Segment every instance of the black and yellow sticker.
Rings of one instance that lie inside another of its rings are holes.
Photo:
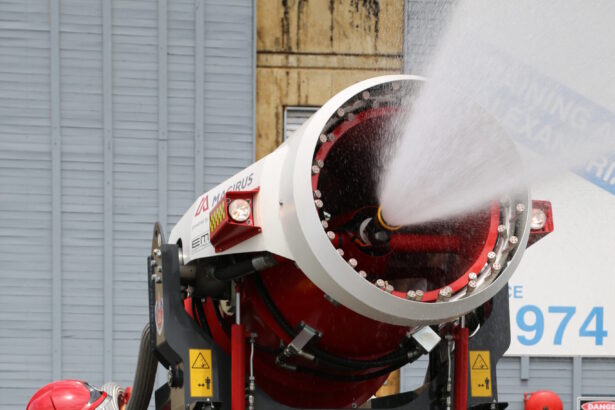
[[[213,392],[212,361],[211,349],[189,349],[190,371],[190,395],[193,397],[213,397]]]
[[[492,382],[490,358],[490,351],[469,351],[470,378],[471,388],[471,397],[492,397]]]

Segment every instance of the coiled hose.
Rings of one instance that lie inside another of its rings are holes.
[[[150,327],[149,323],[143,329],[140,343],[135,376],[133,382],[131,395],[127,405],[126,410],[146,410],[150,402],[154,386],[157,366],[158,363],[151,348],[150,341]]]

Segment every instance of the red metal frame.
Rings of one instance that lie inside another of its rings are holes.
[[[468,328],[459,326],[454,329],[455,352],[454,355],[454,410],[467,410],[468,372],[468,360],[469,332]]]
[[[246,365],[246,349],[245,326],[242,324],[233,324],[231,328],[231,410],[245,410],[245,387]]]

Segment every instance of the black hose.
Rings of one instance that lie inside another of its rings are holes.
[[[215,304],[214,307],[215,314],[218,321],[220,323],[227,335],[231,332],[230,327],[227,322],[222,317],[219,309],[219,305]],[[276,355],[282,353],[284,349],[282,348],[274,349],[255,343],[255,348],[266,353],[272,354]],[[205,315],[203,312],[203,318]]]
[[[274,266],[278,262],[269,254],[261,254],[227,266],[220,268],[214,270],[213,275],[217,280],[224,281],[235,280],[262,270],[264,270]]]
[[[214,270],[213,275],[216,279],[223,281],[234,280],[253,273],[257,271],[252,264],[252,259],[247,259],[240,262]]]
[[[341,357],[334,355],[322,350],[316,346],[313,345],[308,348],[317,359],[325,364],[357,370],[389,366],[397,368],[405,363],[408,359],[408,353],[403,347],[393,352],[376,359],[370,360],[360,360]],[[253,275],[255,285],[263,301],[274,318],[280,326],[291,338],[295,337],[297,333],[288,323],[277,308],[267,291],[260,275]]]
[[[300,372],[312,374],[324,379],[340,381],[352,381],[350,382],[364,381],[379,377],[388,374],[406,364],[411,363],[418,359],[422,354],[417,350],[413,352],[412,356],[406,359],[405,362],[387,367],[373,372],[362,374],[344,374],[324,372],[310,367],[300,366],[296,366],[296,370]]]
[[[132,392],[126,410],[147,410],[153,391],[157,366],[158,363],[150,346],[150,327],[149,322],[144,328],[142,333],[137,362],[136,371],[132,387]]]
[[[209,328],[203,306],[199,298],[194,298],[193,296],[192,300],[194,317],[197,319],[196,321],[203,331],[204,330],[209,337],[212,338],[211,330]]]

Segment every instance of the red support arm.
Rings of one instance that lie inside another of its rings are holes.
[[[233,324],[231,330],[231,406],[232,410],[245,410],[245,386],[246,364],[246,349],[245,326],[242,324]]]
[[[455,346],[454,359],[454,410],[467,410],[468,373],[468,355],[469,333],[468,328],[462,327],[456,327],[454,333]]]

